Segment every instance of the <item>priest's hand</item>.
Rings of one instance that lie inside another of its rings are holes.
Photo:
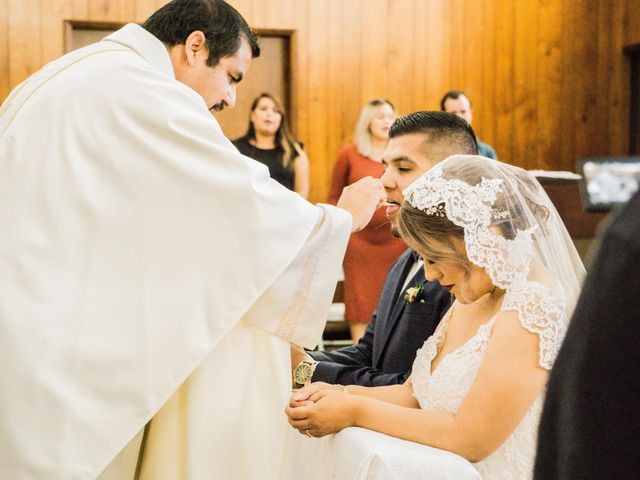
[[[337,203],[337,206],[351,212],[353,219],[352,232],[362,230],[370,221],[376,209],[382,205],[386,200],[386,194],[382,182],[378,179],[371,177],[365,177],[346,187],[345,187],[340,198]]]

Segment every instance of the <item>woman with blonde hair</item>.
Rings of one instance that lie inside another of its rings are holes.
[[[268,93],[262,93],[252,101],[247,132],[244,136],[232,141],[241,153],[268,166],[272,178],[307,199],[309,192],[309,161],[301,145],[291,134],[286,120],[286,116],[281,104],[274,96]]]
[[[402,241],[391,234],[384,211],[379,209],[366,228],[351,236],[343,264],[345,277],[343,290],[345,307],[345,318],[349,323],[352,340],[356,343],[362,336],[377,304],[386,273],[394,262],[406,248]],[[364,177],[371,176],[379,179],[384,171],[382,156],[387,144],[389,129],[395,118],[395,109],[389,100],[377,99],[366,104],[363,108],[356,126],[354,137],[355,142],[344,147],[340,152],[334,165],[329,200],[331,204],[336,204],[343,188]]]

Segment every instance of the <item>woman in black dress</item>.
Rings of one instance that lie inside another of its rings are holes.
[[[288,129],[285,113],[277,99],[268,93],[262,93],[251,104],[250,115],[247,133],[233,142],[241,153],[262,163],[268,167],[272,178],[307,199],[309,191],[309,161],[300,143],[295,140]]]

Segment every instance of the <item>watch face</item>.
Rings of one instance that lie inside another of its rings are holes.
[[[301,384],[305,384],[311,377],[312,370],[310,364],[306,363],[300,363],[296,368],[294,374],[294,379],[296,383]]]

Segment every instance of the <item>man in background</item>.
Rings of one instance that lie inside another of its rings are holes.
[[[299,348],[292,348],[292,365],[297,386],[314,381],[322,381],[333,384],[375,386],[403,383],[409,377],[416,352],[433,332],[452,302],[451,294],[437,282],[426,282],[422,262],[410,249],[398,258],[387,274],[378,305],[364,334],[357,344],[330,352],[306,352]],[[386,190],[388,205],[386,213],[391,225],[391,230],[396,236],[395,218],[403,199],[403,190],[437,163],[454,154],[478,154],[475,135],[468,122],[453,114],[434,111],[424,111],[408,114],[395,120],[389,132],[389,142],[382,159],[387,168],[381,179]],[[409,288],[420,288],[420,294],[412,299],[406,294]]]
[[[131,23],[101,41],[52,61],[16,88],[0,108],[0,392],[0,478],[87,479],[137,478],[168,479],[187,478],[280,479],[289,427],[282,413],[290,392],[289,341],[313,347],[320,338],[350,231],[363,228],[385,196],[381,181],[369,178],[348,188],[338,207],[315,207],[269,178],[267,168],[239,154],[210,113],[235,105],[236,87],[259,52],[256,37],[240,14],[223,0],[174,0],[157,11],[141,26]]]
[[[457,90],[451,90],[444,95],[440,103],[441,111],[453,113],[463,118],[471,125],[473,116],[471,101],[464,92]],[[478,155],[498,160],[496,152],[489,144],[482,142],[478,139]]]

